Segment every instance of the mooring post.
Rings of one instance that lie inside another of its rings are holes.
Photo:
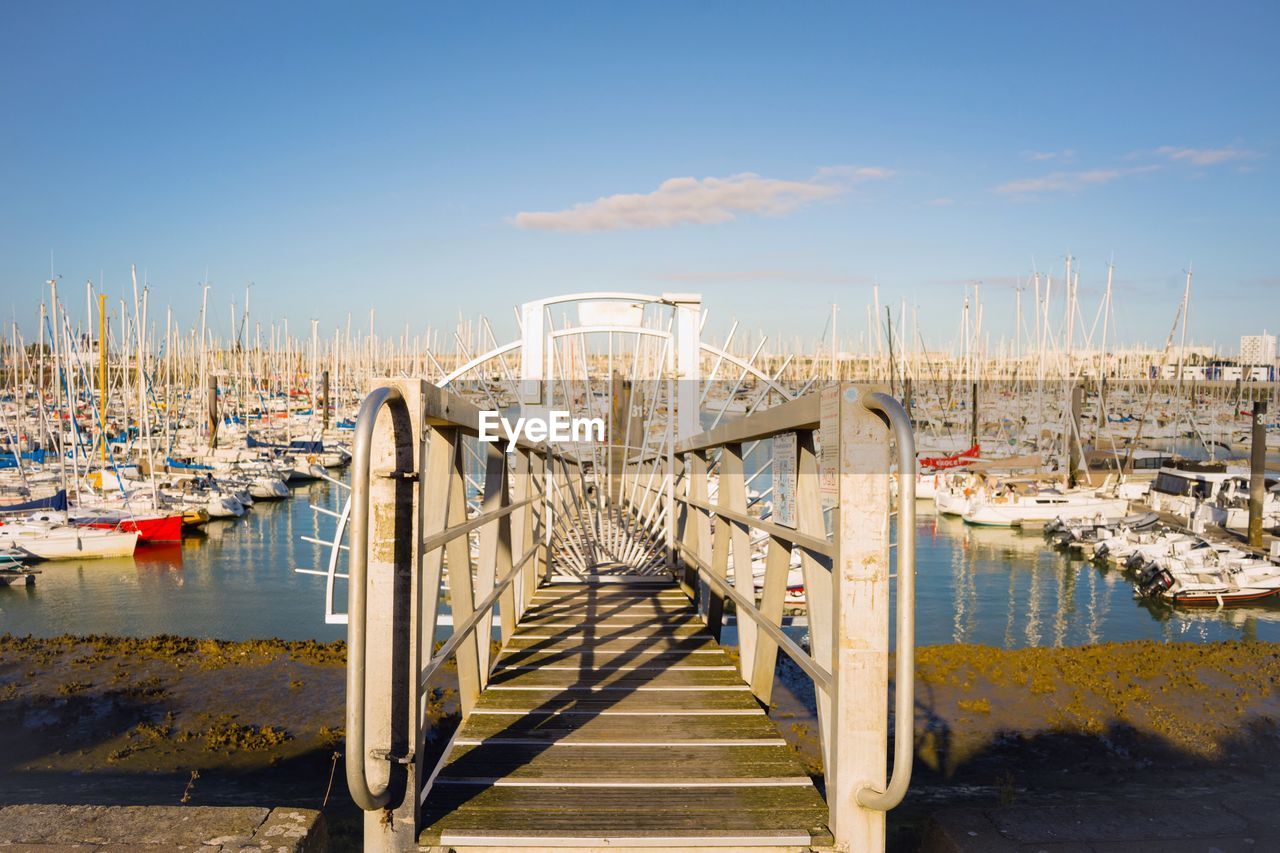
[[[970,420],[970,447],[976,446],[978,442],[979,419],[978,410],[979,395],[977,382],[971,383]]]
[[[1077,381],[1072,385],[1068,448],[1069,455],[1068,466],[1068,486],[1074,488],[1079,484],[1081,477],[1080,462],[1083,455],[1083,449],[1081,437],[1084,390],[1081,382]]]
[[[838,849],[853,851],[883,851],[885,843],[885,812],[860,806],[856,798],[858,790],[869,785],[882,791],[886,783],[888,726],[886,711],[889,677],[889,592],[890,444],[886,424],[861,404],[861,395],[877,390],[846,385],[839,388],[836,521],[837,557],[834,564],[833,652],[834,714],[827,795],[831,810],[831,829]]]
[[[1258,548],[1263,547],[1263,507],[1265,492],[1266,432],[1265,426],[1267,407],[1266,401],[1257,398],[1253,403],[1252,412],[1248,536],[1248,542],[1251,547]]]
[[[212,374],[208,376],[207,397],[207,407],[209,423],[209,447],[212,451],[216,447],[216,442],[219,418],[218,409],[218,389],[216,377]]]
[[[1099,381],[1098,386],[1098,396],[1099,400],[1098,405],[1097,416],[1095,422],[1095,445],[1100,447],[1101,433],[1108,423],[1107,394],[1107,379],[1104,374]]]
[[[322,408],[323,430],[328,431],[330,424],[330,374],[328,370],[323,370],[321,377],[321,404]]]

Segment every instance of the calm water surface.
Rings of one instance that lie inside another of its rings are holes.
[[[268,638],[333,640],[345,637],[345,626],[324,624],[324,578],[295,573],[295,567],[325,569],[328,549],[301,541],[300,536],[316,536],[318,516],[323,539],[333,530],[333,521],[310,509],[310,503],[332,508],[340,499],[339,488],[323,481],[294,489],[289,500],[257,504],[242,519],[209,522],[200,534],[186,537],[181,545],[140,546],[134,557],[125,559],[46,562],[35,565],[41,572],[34,586],[0,588],[0,633],[54,635],[67,633],[143,636],[162,633],[228,639]]]
[[[45,563],[35,586],[0,588],[0,632],[41,635],[78,634],[149,635],[163,633],[231,639],[271,637],[330,640],[345,637],[345,627],[323,624],[324,579],[295,573],[294,567],[325,567],[328,549],[301,541],[301,535],[315,535],[317,515],[308,504],[336,507],[338,487],[321,483],[295,490],[292,500],[258,505],[242,520],[210,523],[203,534],[189,538],[182,544],[141,549],[133,559]],[[1280,605],[1178,613],[1151,608],[1133,600],[1130,585],[1120,573],[1102,570],[1046,548],[1040,535],[966,526],[958,519],[938,518],[921,503],[918,530],[918,640],[919,644],[978,643],[1004,647],[1073,645],[1140,638],[1187,641],[1251,638],[1280,641]],[[333,527],[332,518],[318,517],[323,539]]]

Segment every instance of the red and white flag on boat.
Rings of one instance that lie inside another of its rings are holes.
[[[970,464],[979,458],[981,451],[978,443],[968,449],[949,456],[922,458],[918,460],[921,467],[936,470],[960,467]]]

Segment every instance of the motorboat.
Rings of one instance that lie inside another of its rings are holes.
[[[1040,526],[1061,516],[1114,518],[1126,516],[1128,510],[1128,501],[1116,498],[1103,497],[1090,490],[1061,491],[1038,480],[1029,478],[1004,481],[993,490],[973,497],[962,517],[965,522],[972,525],[1005,527]]]

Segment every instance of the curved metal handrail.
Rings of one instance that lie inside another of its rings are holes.
[[[390,782],[375,791],[371,789],[366,772],[367,752],[365,742],[365,676],[367,588],[369,525],[370,459],[374,428],[383,405],[404,399],[399,390],[392,387],[381,387],[371,392],[362,403],[355,428],[352,457],[352,494],[350,500],[350,538],[348,594],[346,741],[346,779],[352,798],[361,809],[371,812],[386,807],[390,800]]]
[[[895,692],[895,745],[892,773],[888,784],[882,792],[870,784],[862,787],[856,793],[856,801],[864,807],[884,811],[894,808],[903,800],[910,783],[914,753],[915,539],[915,444],[910,418],[899,401],[882,391],[861,396],[862,405],[868,410],[886,417],[894,433],[897,448],[899,481],[897,524],[897,626]]]

